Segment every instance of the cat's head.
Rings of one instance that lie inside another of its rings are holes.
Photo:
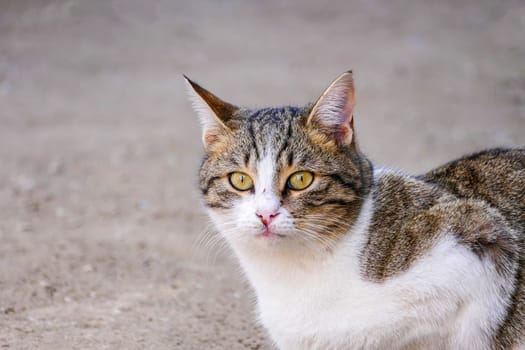
[[[353,120],[354,98],[354,86],[351,72],[346,72],[334,81],[315,103],[302,107],[288,107],[253,109],[239,108],[220,99],[194,82],[186,79],[194,107],[201,121],[205,154],[200,171],[200,188],[204,202],[215,225],[228,241],[237,247],[272,250],[298,250],[301,246],[315,249],[332,247],[335,242],[350,229],[371,186],[372,169],[370,163],[358,150],[355,137]]]

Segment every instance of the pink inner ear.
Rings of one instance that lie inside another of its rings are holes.
[[[215,132],[209,131],[204,134],[203,141],[206,146],[209,146],[216,142],[218,139],[218,134]]]
[[[335,131],[335,138],[337,143],[341,145],[342,144],[348,144],[352,141],[353,135],[353,117],[351,114],[350,118],[350,122],[348,123],[342,124],[339,129],[339,130]]]
[[[354,125],[353,118],[353,100],[344,99],[344,107],[329,109],[329,114],[322,110],[318,111],[314,118],[324,132],[330,134],[338,145],[350,144],[352,142]],[[328,107],[326,106],[319,106],[322,108]]]

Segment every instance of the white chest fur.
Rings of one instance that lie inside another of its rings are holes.
[[[259,256],[244,255],[242,251],[237,252],[243,267],[256,292],[260,319],[280,349],[483,349],[488,347],[489,339],[483,334],[490,333],[504,311],[503,301],[491,295],[500,282],[493,269],[451,238],[444,238],[437,243],[430,252],[408,271],[386,282],[376,283],[364,280],[359,270],[359,255],[366,238],[371,212],[371,200],[367,199],[355,226],[330,255],[321,260],[312,259],[311,264],[294,265],[293,261],[271,257],[264,259]]]

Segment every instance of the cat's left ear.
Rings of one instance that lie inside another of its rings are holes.
[[[312,108],[307,121],[307,125],[311,126],[316,130],[331,138],[339,145],[350,145],[354,137],[353,111],[355,104],[354,85],[352,71],[347,71],[334,80],[317,101]]]
[[[230,130],[227,124],[239,108],[222,100],[196,83],[190,80],[188,77],[184,76],[187,86],[188,93],[194,109],[199,117],[203,131],[202,139],[205,148],[208,149],[223,135],[227,134]]]

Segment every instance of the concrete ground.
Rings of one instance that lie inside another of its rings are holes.
[[[202,152],[198,122],[186,99],[181,73],[185,73],[225,99],[244,106],[302,104],[315,99],[333,78],[352,67],[357,85],[356,128],[362,148],[377,164],[419,173],[462,154],[494,146],[525,146],[525,3],[521,1],[338,1],[283,1],[60,0],[2,0],[0,8],[0,349],[271,349],[263,330],[254,323],[253,295],[228,250],[199,241],[207,229],[196,188],[196,174]]]

